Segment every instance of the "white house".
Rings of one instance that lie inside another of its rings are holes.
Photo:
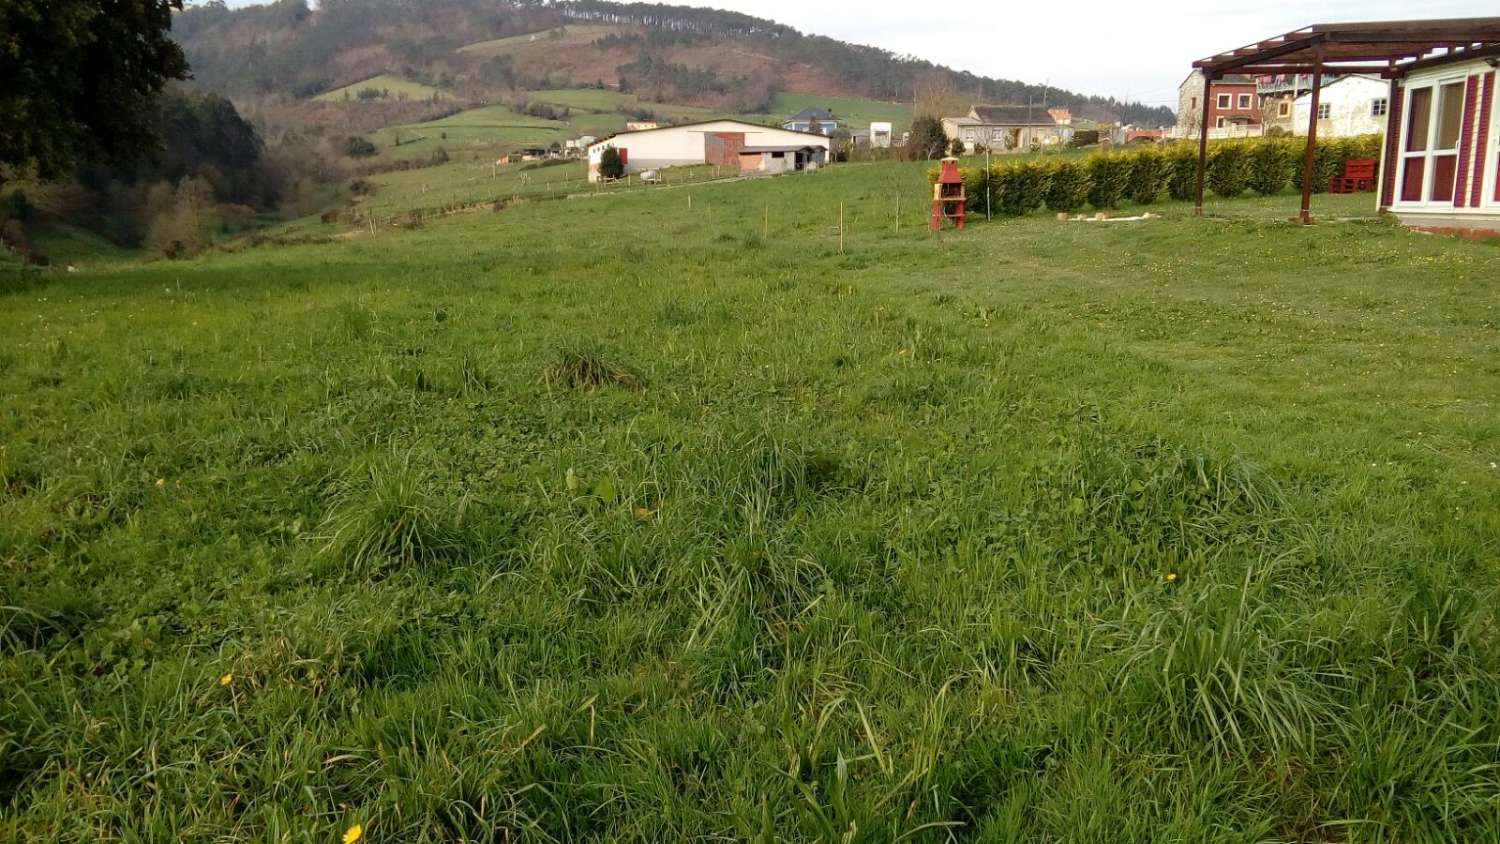
[[[892,143],[893,129],[892,122],[871,122],[869,129],[870,147],[878,149],[889,149]]]
[[[1497,80],[1500,57],[1461,54],[1423,61],[1401,75],[1395,101],[1389,105],[1387,140],[1382,163],[1380,205],[1408,225],[1429,229],[1500,233],[1500,119]]]
[[[1321,87],[1317,132],[1319,138],[1336,138],[1384,132],[1389,104],[1389,83],[1376,77],[1351,75],[1342,77]],[[1289,128],[1296,135],[1306,135],[1309,122],[1312,96],[1310,92],[1297,97]]]
[[[738,169],[741,165],[739,152],[747,148],[814,148],[804,159],[819,165],[827,163],[831,142],[827,136],[725,119],[624,133],[596,142],[588,147],[589,181],[600,181],[599,164],[606,148],[615,147],[624,160],[626,174],[672,166],[711,164]]]
[[[838,121],[830,110],[810,107],[802,110],[788,118],[781,126],[787,130],[812,132],[825,135],[830,135],[839,128]]]

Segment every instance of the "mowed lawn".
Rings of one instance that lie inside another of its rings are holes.
[[[534,203],[335,242],[6,281],[0,315],[0,841],[335,840],[356,823],[367,841],[1493,841],[1500,837],[1500,656],[1496,595],[1500,518],[1500,247],[1408,233],[1377,219],[1292,227],[1293,197],[1213,202],[1203,220],[1172,204],[1144,223],[1061,223],[1042,215],[932,236],[923,225],[923,166],[844,165],[813,175]],[[1367,197],[1318,199],[1326,217],[1368,216]]]

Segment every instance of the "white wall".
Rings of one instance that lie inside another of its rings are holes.
[[[1383,132],[1386,125],[1386,115],[1374,116],[1372,112],[1372,101],[1389,99],[1389,84],[1385,80],[1362,76],[1345,77],[1323,89],[1320,94],[1321,102],[1329,106],[1330,117],[1317,122],[1319,138],[1335,138]],[[1295,135],[1306,136],[1309,121],[1312,95],[1306,94],[1296,100],[1290,129]]]
[[[717,133],[745,133],[745,146],[784,146],[791,145],[821,147],[827,155],[831,142],[827,137],[794,132],[732,120],[723,120],[693,125],[621,134],[589,146],[590,179],[594,181],[597,166],[604,149],[611,146],[628,151],[626,172],[631,173],[671,166],[701,164],[706,162],[705,135]]]

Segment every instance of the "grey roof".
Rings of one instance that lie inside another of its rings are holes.
[[[1045,107],[1038,105],[1029,106],[1023,105],[1005,105],[1001,106],[973,106],[973,112],[981,122],[991,125],[1020,126],[1053,126],[1057,123]]]

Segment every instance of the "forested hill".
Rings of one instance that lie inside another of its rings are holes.
[[[277,94],[305,98],[382,73],[395,73],[428,85],[482,98],[498,87],[520,89],[582,84],[628,85],[679,101],[750,111],[776,90],[910,102],[928,99],[998,103],[1043,103],[1071,108],[1077,116],[1155,125],[1172,123],[1171,110],[958,71],[877,48],[801,33],[785,25],[739,13],[664,4],[526,0],[323,0],[315,10],[304,0],[286,0],[234,10],[215,0],[188,9],[177,17],[175,32],[187,51],[198,84],[234,96]],[[502,39],[525,40],[548,37],[557,49],[518,51]]]

